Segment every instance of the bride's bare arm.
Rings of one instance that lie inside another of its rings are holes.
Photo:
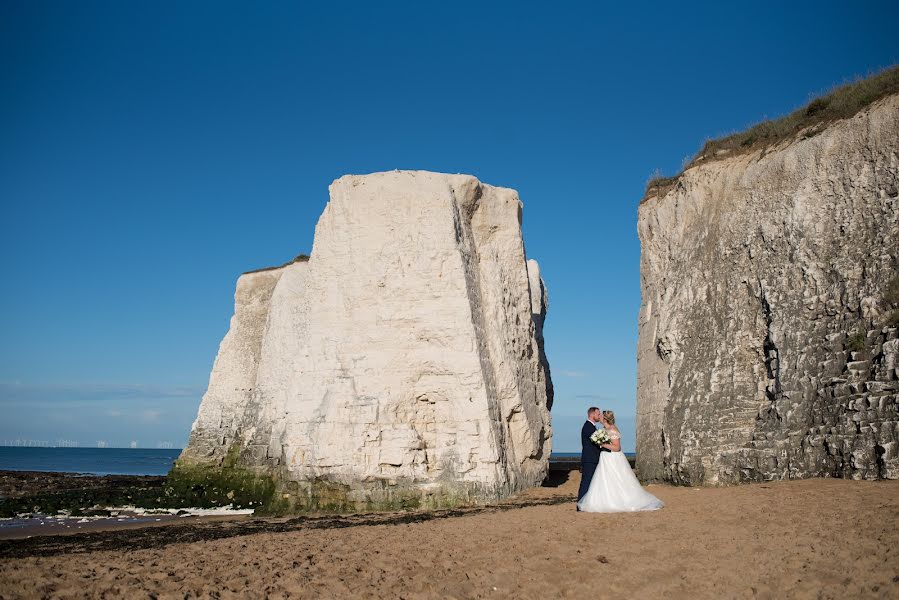
[[[620,434],[616,427],[614,430],[609,429],[614,432],[620,436],[612,440],[611,443],[601,445],[601,447],[614,452],[621,452]]]

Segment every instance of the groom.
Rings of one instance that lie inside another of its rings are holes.
[[[587,412],[587,420],[582,427],[581,438],[582,442],[581,469],[582,474],[578,494],[578,501],[580,501],[587,492],[591,481],[593,477],[599,461],[601,449],[592,442],[590,438],[595,431],[601,412],[598,407],[590,407]]]

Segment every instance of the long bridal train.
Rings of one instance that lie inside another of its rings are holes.
[[[664,507],[664,503],[641,487],[624,453],[620,452],[602,452],[599,464],[592,479],[587,493],[578,503],[578,510],[585,512],[628,512],[656,510]]]

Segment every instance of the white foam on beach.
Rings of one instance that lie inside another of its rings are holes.
[[[232,515],[249,515],[254,514],[255,509],[237,509],[232,507],[232,505],[228,505],[226,506],[207,509],[197,508],[180,509],[187,511],[187,514],[183,514],[179,516],[219,516],[223,515],[227,516]]]
[[[150,509],[133,506],[111,507],[104,508],[104,510],[109,510],[111,516],[118,516],[125,512],[130,516],[169,515],[175,515],[183,517],[190,516],[218,516],[249,515],[254,514],[255,509],[237,509],[230,504],[222,507],[206,508],[193,507],[168,509],[162,508],[154,508]]]
[[[48,528],[61,527],[71,528],[72,524],[78,529],[87,524],[96,522],[117,523],[157,522],[162,520],[154,517],[176,518],[187,517],[237,516],[254,514],[255,509],[238,509],[230,505],[212,508],[205,508],[193,507],[176,509],[144,508],[129,505],[116,507],[94,507],[95,510],[109,511],[109,515],[87,515],[71,516],[70,511],[61,511],[56,515],[44,515],[28,513],[19,514],[15,517],[0,518],[0,529],[5,530],[15,529],[24,526],[48,526]]]

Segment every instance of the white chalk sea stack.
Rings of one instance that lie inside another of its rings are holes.
[[[309,259],[242,275],[237,282],[234,317],[221,346],[189,440],[172,474],[188,479],[224,473],[224,488],[244,478],[273,496],[268,501],[290,510],[364,510],[449,506],[498,499],[541,483],[547,472],[552,436],[550,421],[552,386],[541,335],[548,302],[537,262],[527,260],[521,232],[522,206],[516,191],[483,184],[473,176],[397,171],[339,178],[330,187],[330,200],[319,220]]]

